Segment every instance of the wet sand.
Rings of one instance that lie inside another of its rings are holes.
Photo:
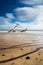
[[[28,32],[16,32],[12,33],[4,32],[5,33],[1,32],[0,33],[0,65],[43,65],[43,32],[39,33],[35,33],[31,32],[32,33]]]

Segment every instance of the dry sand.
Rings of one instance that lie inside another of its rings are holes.
[[[15,33],[17,32],[11,33],[6,32],[2,33],[1,31],[0,36],[0,65],[43,65],[43,33],[37,33],[39,34],[34,33],[30,32],[32,33],[26,32],[19,32]]]

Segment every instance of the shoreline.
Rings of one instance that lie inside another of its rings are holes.
[[[22,32],[20,31],[12,32],[4,31],[0,31],[0,33],[24,33],[35,34],[43,34],[43,31],[38,31],[28,30],[30,31],[26,31]]]

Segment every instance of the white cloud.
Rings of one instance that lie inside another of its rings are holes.
[[[11,19],[15,19],[14,15],[11,13],[6,13],[6,16]]]
[[[41,6],[28,7],[16,8],[17,19],[19,20],[18,22],[17,20],[17,24],[19,21],[19,23],[20,25],[16,28],[19,29],[25,29],[25,28],[33,30],[43,30],[43,5],[39,5]],[[14,28],[14,24],[15,26],[14,22],[13,24],[8,21],[12,20],[8,17],[9,18],[1,17],[0,18],[0,22],[1,26],[0,24],[0,29],[10,29]],[[24,21],[22,20],[30,20],[34,21],[30,23],[26,21],[26,23],[21,23],[20,21]],[[2,25],[2,23],[3,23],[3,24]]]
[[[17,17],[20,21],[23,20],[33,20],[33,22],[29,23],[29,21],[26,25],[25,23],[23,24],[22,25],[23,29],[25,25],[27,28],[37,30],[43,30],[43,5],[39,5],[41,6],[28,7],[18,8],[16,9]],[[28,25],[27,26],[27,24],[28,24]],[[28,26],[29,26],[30,27],[28,27]]]
[[[11,22],[8,26],[8,24],[0,25],[0,31],[1,29],[4,30],[7,29],[5,30],[12,29],[13,29],[15,25],[16,24],[11,24]]]
[[[34,23],[30,24],[30,29],[35,30],[43,30],[43,22],[35,22],[35,25]]]
[[[4,17],[0,17],[0,25],[5,24],[9,24],[8,20],[10,19]]]
[[[26,22],[28,23],[23,23],[19,22],[20,25],[17,27],[16,28],[16,29],[23,30],[24,28],[24,31],[27,27],[28,30],[43,30],[43,22],[34,22],[30,23]],[[17,23],[18,23],[18,22],[17,21]]]
[[[22,3],[28,5],[42,5],[43,4],[43,0],[18,0]]]
[[[0,18],[0,29],[12,29],[13,28],[15,24],[8,22],[11,20],[9,18],[1,17]]]
[[[37,9],[33,7],[34,8],[30,7],[23,7],[21,8],[17,8],[16,10],[17,18],[20,20],[34,20],[36,17],[38,13],[37,12],[38,10]]]

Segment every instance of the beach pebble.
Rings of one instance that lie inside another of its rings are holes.
[[[30,57],[28,56],[24,59],[30,59]]]
[[[38,55],[40,55],[39,53]]]
[[[21,48],[21,50],[24,50],[24,48]]]
[[[35,59],[38,60],[38,58]]]
[[[5,54],[2,54],[2,56],[5,56]]]

